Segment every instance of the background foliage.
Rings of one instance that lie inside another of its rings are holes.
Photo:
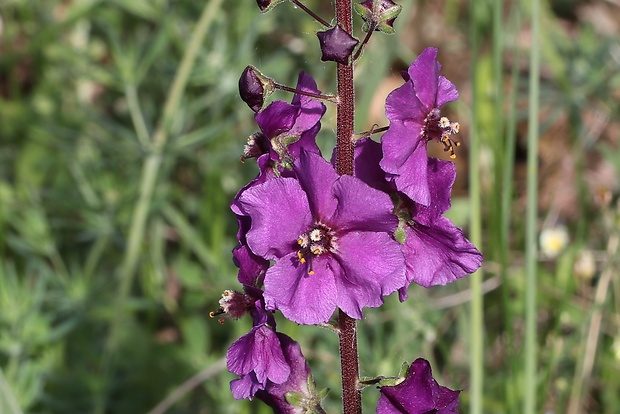
[[[248,63],[283,83],[294,84],[299,69],[313,74],[323,91],[335,91],[334,66],[320,61],[315,33],[320,27],[287,3],[262,16],[252,1],[122,0],[3,0],[0,9],[0,413],[267,413],[261,403],[233,402],[223,361],[228,345],[249,329],[249,321],[227,321],[223,326],[208,318],[224,289],[237,287],[230,251],[235,244],[236,224],[227,206],[237,190],[257,173],[253,162],[238,162],[246,137],[256,130],[251,111],[238,99],[237,78]],[[537,330],[538,412],[615,413],[620,403],[620,289],[618,253],[619,216],[620,130],[620,4],[615,0],[556,0],[542,2],[541,131],[539,153],[539,230],[565,229],[570,242],[555,255],[542,244],[539,260]],[[399,74],[425,46],[439,46],[444,72],[461,90],[461,100],[450,108],[463,127],[452,218],[467,229],[469,202],[468,170],[481,185],[484,268],[484,412],[522,413],[524,310],[524,231],[528,56],[531,45],[529,1],[401,0],[404,9],[396,24],[396,36],[374,36],[357,69],[357,129],[384,124],[384,97],[401,82]],[[430,359],[441,384],[463,389],[461,411],[468,412],[471,338],[482,334],[471,330],[469,277],[446,287],[410,290],[410,298],[403,306],[390,296],[384,308],[368,311],[359,331],[362,374],[396,375],[401,363],[421,356]],[[326,406],[329,413],[339,411],[339,377],[336,336],[318,327],[300,327],[282,320],[278,327],[301,343],[320,387],[331,387]],[[198,26],[199,17],[208,14],[196,58],[187,68],[187,84],[172,86]],[[336,109],[330,107],[319,138],[326,154],[332,152]],[[307,4],[328,20],[332,14],[330,1],[307,0]],[[481,148],[474,158],[467,157],[468,137],[477,134]],[[372,412],[378,394],[369,389],[363,394],[367,412]]]

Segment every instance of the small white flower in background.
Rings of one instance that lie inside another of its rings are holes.
[[[569,241],[569,237],[568,232],[565,226],[557,226],[555,227],[543,229],[540,235],[540,245],[542,253],[549,258],[554,258],[558,256],[567,245]]]
[[[576,262],[575,260],[573,271],[576,276],[588,280],[593,278],[596,272],[596,264],[593,252],[590,250],[584,250],[579,253]]]

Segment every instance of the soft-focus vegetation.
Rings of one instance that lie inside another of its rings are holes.
[[[260,403],[233,401],[223,360],[229,343],[247,331],[250,321],[227,321],[222,325],[209,317],[224,289],[238,287],[230,252],[235,243],[236,222],[227,207],[237,190],[257,173],[253,162],[238,162],[247,136],[256,130],[251,111],[238,98],[237,79],[248,63],[280,82],[293,84],[300,69],[313,74],[323,91],[335,92],[334,64],[321,62],[315,33],[320,27],[289,3],[261,16],[253,0],[2,0],[0,12],[0,413],[268,413]],[[537,412],[572,413],[616,413],[620,404],[620,205],[620,3],[616,0],[552,0],[541,2],[541,49],[538,231],[553,241],[540,246],[537,289]],[[463,127],[451,218],[468,231],[470,205],[468,171],[481,189],[484,314],[483,412],[520,413],[523,407],[524,371],[525,235],[525,175],[531,1],[396,0],[404,6],[393,36],[375,35],[357,67],[358,130],[384,124],[384,97],[401,82],[399,75],[425,46],[438,46],[445,74],[461,90],[461,99],[450,108]],[[472,341],[470,279],[428,290],[413,287],[405,305],[390,297],[383,308],[368,311],[359,331],[362,375],[396,375],[402,362],[421,356],[430,360],[440,383],[463,390],[461,412],[469,412],[470,345]],[[297,326],[281,320],[279,328],[301,343],[319,386],[332,388],[325,404],[328,412],[340,412],[337,337],[322,328]],[[320,141],[326,154],[332,152],[336,111],[332,105],[324,118]],[[330,1],[306,0],[307,4],[330,21]],[[369,388],[363,397],[369,414],[378,396]],[[480,150],[470,159],[468,140],[477,136]],[[192,42],[199,42],[195,61],[187,58]],[[291,99],[278,91],[276,98]]]

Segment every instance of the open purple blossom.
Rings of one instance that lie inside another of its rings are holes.
[[[407,289],[412,282],[425,287],[448,284],[478,269],[482,261],[482,255],[464,235],[462,231],[443,215],[450,207],[450,194],[456,175],[454,163],[429,157],[425,166],[430,200],[427,206],[414,202],[394,188],[394,183],[386,181],[378,164],[381,157],[381,149],[379,144],[369,139],[358,141],[355,150],[355,175],[374,188],[388,192],[397,201],[396,214],[400,217],[403,236],[401,248],[405,258],[406,268],[406,284],[399,289],[399,297],[402,302],[407,298]]]
[[[430,158],[427,165],[427,174],[431,198],[431,203],[427,207],[402,198],[397,213],[401,217],[405,217],[403,224],[405,239],[402,249],[406,259],[407,272],[407,284],[399,290],[399,295],[402,302],[406,299],[408,286],[412,282],[425,287],[448,284],[468,274],[472,273],[480,267],[483,257],[473,244],[464,236],[463,232],[448,219],[441,215],[450,208],[450,191],[456,175],[455,167],[451,162]]]
[[[326,110],[325,105],[316,99],[305,95],[295,94],[290,104],[284,101],[278,100],[274,101],[263,110],[255,114],[255,119],[261,131],[248,139],[248,143],[244,149],[243,159],[252,158],[259,158],[264,154],[270,154],[267,158],[274,162],[293,161],[298,155],[301,147],[310,152],[319,153],[315,138],[320,128],[320,120]],[[297,89],[301,91],[320,94],[315,81],[308,73],[301,72],[298,78]]]
[[[243,160],[255,157],[260,170],[258,176],[240,190],[231,204],[231,208],[238,216],[243,215],[238,206],[238,199],[245,190],[273,178],[281,176],[294,176],[292,170],[288,169],[299,155],[302,149],[308,152],[321,154],[316,142],[316,136],[321,127],[320,120],[326,110],[325,105],[313,98],[303,95],[295,94],[290,104],[283,101],[274,101],[263,110],[255,115],[255,119],[261,131],[250,136],[244,150]],[[308,73],[300,72],[296,89],[303,91],[319,94],[316,83]]]
[[[289,337],[283,334],[278,333],[281,349],[287,363],[290,368],[290,374],[286,382],[280,383],[268,382],[267,385],[256,393],[256,397],[271,407],[272,407],[275,413],[284,414],[300,414],[312,412],[315,413],[324,412],[320,406],[320,400],[315,391],[315,385],[308,365],[301,351],[300,345]]]
[[[282,178],[265,182],[247,189],[239,198],[239,207],[243,213],[251,218],[251,228],[246,235],[248,247],[257,255],[276,263],[266,271],[264,286],[266,303],[269,309],[278,309],[289,319],[300,324],[313,324],[327,322],[337,306],[351,317],[361,319],[363,307],[377,307],[383,303],[383,297],[405,285],[405,266],[399,243],[391,237],[399,222],[392,213],[393,205],[388,195],[370,187],[355,177],[338,175],[332,166],[318,155],[302,151],[294,166],[297,178]]]
[[[287,380],[291,372],[290,367],[284,356],[280,344],[280,339],[275,331],[275,321],[271,312],[264,310],[264,306],[261,300],[257,300],[252,311],[253,321],[253,327],[248,334],[244,335],[234,342],[228,350],[226,359],[228,370],[242,377],[231,382],[231,391],[236,399],[252,398],[257,390],[264,389],[268,381],[279,384]]]
[[[428,206],[431,198],[427,176],[427,142],[434,139],[440,141],[444,146],[444,150],[450,152],[450,157],[455,158],[453,146],[458,144],[451,137],[460,130],[460,125],[441,115],[440,108],[446,103],[458,99],[458,91],[452,83],[439,73],[441,66],[436,60],[438,50],[434,48],[426,48],[404,74],[405,84],[390,93],[386,101],[386,115],[390,122],[388,130],[382,137],[383,158],[380,164],[382,169],[388,174],[388,178],[396,184],[397,189],[417,203]]]
[[[386,386],[380,387],[381,396],[377,406],[377,414],[458,414],[458,398],[460,391],[454,391],[439,385],[432,375],[430,364],[422,358],[418,358],[410,366],[404,381],[395,386]]]

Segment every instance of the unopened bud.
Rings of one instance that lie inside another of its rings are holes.
[[[264,75],[253,66],[247,66],[243,72],[239,80],[239,92],[242,99],[254,112],[258,112],[263,107],[265,100],[275,89],[275,82],[270,78]]]
[[[362,18],[366,22],[362,28],[366,32],[370,30],[370,27],[374,27],[374,30],[390,34],[394,33],[394,29],[393,25],[396,18],[402,10],[402,6],[395,3],[391,0],[367,0],[354,6],[355,10]]]
[[[359,41],[353,37],[338,25],[337,25],[325,31],[316,33],[319,39],[322,54],[321,61],[335,61],[342,64],[347,64],[349,56],[352,54],[353,50]]]

